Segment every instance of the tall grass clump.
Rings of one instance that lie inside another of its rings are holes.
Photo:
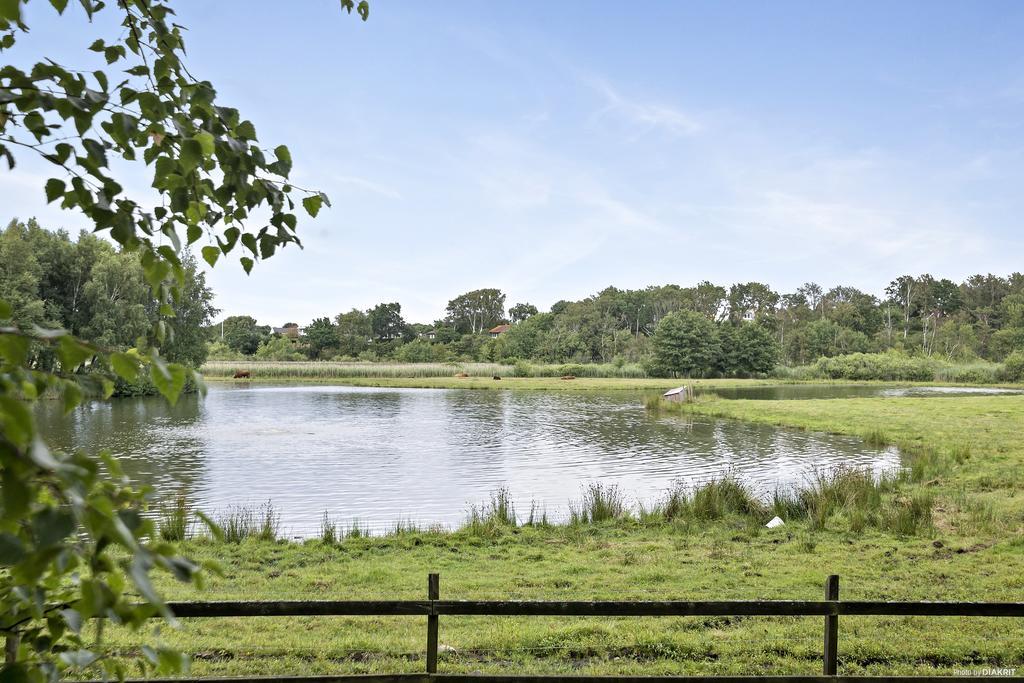
[[[652,394],[645,397],[644,404],[646,411],[657,414],[661,412],[666,407],[666,403],[659,394]]]
[[[412,519],[406,518],[408,519],[399,519],[392,527],[388,533],[388,535],[395,536],[400,536],[420,534],[422,530],[421,526]]]
[[[331,519],[327,510],[325,510],[321,522],[320,538],[323,543],[329,545],[335,544],[339,539],[337,523]]]
[[[882,506],[882,494],[892,488],[891,477],[876,478],[869,469],[840,466],[835,468],[814,470],[807,485],[796,489],[797,507],[810,522],[813,529],[825,529],[830,518],[841,513],[850,519],[851,513],[855,518],[855,525],[873,525]]]
[[[903,497],[898,497],[891,501],[882,518],[880,527],[885,530],[899,535],[908,536],[917,535],[934,529],[932,512],[934,505],[934,496],[928,491],[916,491],[909,496]]]
[[[958,532],[962,535],[967,535],[981,533],[988,533],[1005,528],[1007,522],[997,514],[992,498],[982,497],[976,494],[971,495],[961,486],[951,499],[957,511],[955,519]]]
[[[877,428],[875,428],[861,436],[866,445],[873,448],[884,448],[890,444],[891,442],[887,434],[883,431]]]
[[[504,529],[513,528],[518,524],[515,509],[509,491],[506,487],[502,487],[491,493],[490,500],[480,505],[471,505],[467,520],[461,529],[475,535],[481,535],[492,536]]]
[[[278,541],[280,530],[280,514],[270,500],[256,508],[243,505],[229,506],[216,520],[220,528],[225,542],[232,543],[240,543],[250,538],[265,541]]]
[[[551,526],[547,514],[546,508],[533,500],[530,505],[530,510],[526,520],[523,526],[546,528]]]
[[[652,514],[652,518],[661,518],[668,521],[708,521],[721,519],[732,515],[759,518],[765,515],[766,507],[753,490],[730,472],[722,476],[692,487],[682,482],[678,482],[670,489]]]
[[[729,515],[751,516],[764,514],[765,508],[750,487],[731,474],[727,474],[721,478],[714,479],[694,488],[690,501],[690,513],[693,518],[700,521],[720,519]]]
[[[256,527],[254,510],[245,506],[230,506],[215,519],[222,533],[223,540],[228,543],[239,543],[253,536]]]
[[[186,493],[182,491],[176,495],[172,504],[163,508],[158,519],[158,526],[160,538],[165,541],[176,542],[185,540],[191,532],[192,521]]]
[[[352,539],[364,538],[371,535],[369,528],[363,525],[357,520],[353,520],[345,534],[345,538]]]
[[[614,484],[608,485],[597,482],[589,484],[583,491],[583,497],[579,500],[573,501],[569,503],[570,523],[574,525],[581,524],[590,524],[625,519],[628,515],[628,508],[620,488]]]
[[[786,520],[807,519],[812,530],[827,529],[835,519],[843,519],[851,531],[858,534],[868,527],[903,535],[915,535],[932,529],[933,496],[928,491],[915,491],[907,495],[900,495],[898,487],[901,476],[887,473],[877,477],[869,469],[840,466],[835,468],[815,470],[806,484],[786,492],[778,491],[773,498],[772,512]]]
[[[915,483],[931,480],[948,474],[953,466],[954,462],[962,462],[969,454],[969,448],[959,444],[954,445],[947,453],[935,447],[924,447],[914,444],[901,445],[901,452],[905,467],[900,477],[904,480]]]

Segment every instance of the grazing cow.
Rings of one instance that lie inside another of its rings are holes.
[[[565,375],[560,377],[561,380],[574,380],[577,378],[573,375]]]
[[[496,380],[501,380],[501,377],[496,375],[491,379]]]
[[[234,373],[233,379],[250,379],[251,375],[250,371],[246,370],[239,370]]]
[[[469,374],[464,372],[460,372],[455,374],[456,379],[457,378],[468,378]]]

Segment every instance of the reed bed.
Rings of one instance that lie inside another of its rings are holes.
[[[641,366],[636,364],[591,363],[585,364],[535,364],[519,361],[512,364],[467,362],[419,363],[341,361],[267,361],[245,360],[210,360],[202,366],[201,371],[209,379],[228,379],[240,372],[248,372],[251,379],[281,380],[286,379],[345,379],[364,378],[369,379],[444,378],[457,376],[474,377],[526,377],[549,378],[568,377],[641,379],[649,377]]]
[[[490,540],[522,528],[564,527],[568,530],[597,525],[709,525],[732,519],[748,527],[761,527],[774,515],[811,532],[828,530],[861,533],[868,528],[909,537],[933,532],[934,494],[912,484],[905,470],[877,475],[866,469],[841,466],[813,471],[804,483],[764,496],[729,472],[699,484],[675,483],[650,507],[631,505],[618,485],[596,482],[584,485],[581,496],[568,503],[568,516],[561,521],[550,522],[545,508],[533,500],[528,515],[518,516],[510,491],[503,486],[492,493],[487,501],[470,506],[465,521],[454,530],[438,525],[426,526],[412,519],[400,519],[390,527],[376,532],[354,520],[346,530],[325,511],[315,538],[330,546],[350,538],[373,536],[417,536],[425,534],[461,534]],[[258,506],[232,505],[214,518],[219,529],[213,534],[225,543],[241,543],[249,539],[272,541],[282,540],[279,510],[270,502]],[[194,517],[183,495],[178,497],[169,509],[168,523],[161,520],[160,533],[165,540],[180,540],[197,535],[181,522]],[[989,506],[971,503],[963,496],[958,502],[966,529],[992,528],[999,522]]]
[[[208,361],[202,368],[202,373],[209,378],[230,378],[239,372],[249,372],[253,379],[282,379],[411,378],[451,377],[460,373],[472,377],[511,376],[515,366],[490,363],[385,363],[316,361]]]

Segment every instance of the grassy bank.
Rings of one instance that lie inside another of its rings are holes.
[[[880,533],[812,533],[802,524],[771,531],[730,518],[707,525],[615,523],[568,527],[510,529],[496,535],[408,533],[382,538],[353,538],[334,545],[313,541],[303,545],[251,541],[228,547],[210,542],[192,542],[185,549],[196,558],[221,562],[224,574],[211,579],[203,593],[163,585],[178,599],[423,599],[427,571],[441,572],[442,599],[819,599],[826,574],[841,574],[843,595],[851,599],[955,599],[1018,600],[1024,583],[1015,563],[1024,549],[1019,542],[972,535],[900,538]],[[812,674],[820,672],[821,622],[820,618],[447,618],[441,618],[441,671],[621,674]],[[346,618],[189,620],[180,631],[164,629],[162,638],[192,653],[194,675],[220,675],[419,671],[424,667],[422,618]],[[1019,665],[1024,648],[1024,632],[1010,620],[942,618],[844,618],[840,648],[841,674],[948,673],[955,669]],[[128,647],[130,640],[108,632],[111,646]]]
[[[990,507],[1002,513],[1009,527],[1019,527],[1024,518],[1024,478],[1020,470],[1024,459],[1024,441],[1019,437],[1024,421],[1024,395],[976,396],[944,399],[910,397],[788,401],[706,400],[663,407],[684,414],[728,418],[823,432],[861,436],[874,445],[899,445],[909,466],[920,468],[924,483],[947,498],[947,503],[956,507],[955,499],[966,505],[981,508]]]

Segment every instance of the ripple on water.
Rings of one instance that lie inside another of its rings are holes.
[[[890,468],[899,464],[896,450],[869,448],[858,439],[735,422],[649,415],[642,407],[642,395],[629,393],[586,394],[497,391],[386,389],[308,385],[257,387],[212,387],[204,400],[190,395],[171,408],[160,399],[133,398],[86,406],[65,417],[45,406],[39,418],[47,435],[59,445],[107,449],[123,459],[126,471],[136,480],[153,484],[164,497],[184,488],[199,507],[215,511],[233,504],[257,504],[271,499],[280,511],[286,532],[315,534],[325,509],[339,522],[355,520],[370,528],[386,528],[399,519],[455,525],[463,519],[469,504],[485,500],[497,487],[508,487],[521,513],[537,500],[557,519],[587,482],[617,483],[632,500],[653,501],[676,480],[697,483],[730,471],[765,492],[801,481],[815,467],[845,465]]]

